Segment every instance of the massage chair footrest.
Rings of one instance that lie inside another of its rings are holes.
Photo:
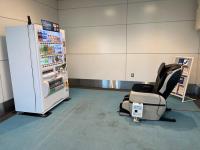
[[[176,122],[176,119],[172,118],[161,117],[160,120],[161,121],[174,122]]]
[[[166,111],[172,111],[172,109],[170,108],[166,108]]]
[[[125,109],[122,108],[122,103],[120,103],[119,111],[118,111],[120,116],[131,116],[130,112]]]

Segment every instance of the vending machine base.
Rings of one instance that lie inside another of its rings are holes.
[[[29,116],[40,117],[45,118],[52,114],[52,113],[53,112],[49,111],[44,114],[31,113],[23,112],[17,112],[17,115],[25,115]]]

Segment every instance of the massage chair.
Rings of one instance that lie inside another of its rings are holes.
[[[131,117],[132,109],[132,104],[134,103],[138,103],[143,104],[143,111],[142,118],[139,119],[150,120],[158,120],[174,122],[177,121],[174,119],[166,118],[163,116],[166,111],[170,111],[172,109],[167,108],[166,104],[166,100],[179,81],[182,73],[182,70],[181,65],[175,64],[164,65],[166,63],[162,63],[158,69],[158,73],[155,84],[134,84],[130,93],[130,94],[125,96],[122,103],[120,103],[119,109],[119,114],[122,115],[130,115]]]

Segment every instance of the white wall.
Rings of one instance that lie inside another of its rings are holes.
[[[11,81],[10,77],[8,60],[6,47],[5,34],[5,27],[8,26],[14,26],[19,25],[26,24],[26,20],[27,15],[30,15],[33,23],[40,23],[41,18],[50,20],[55,21],[58,19],[57,2],[56,0],[0,0],[0,103],[4,102],[13,98],[12,91]]]
[[[197,76],[197,84],[200,85],[200,53],[198,56],[198,60],[197,71],[198,71]],[[200,52],[200,51],[199,50],[199,52]]]
[[[169,63],[173,62],[175,56],[192,56],[195,58],[190,83],[200,83],[200,68],[199,40],[198,33],[194,30],[195,18],[195,13],[197,5],[196,0],[59,0],[58,2],[55,0],[0,0],[0,103],[7,101],[13,97],[12,92],[6,48],[5,33],[5,27],[26,24],[26,16],[30,15],[34,23],[40,23],[40,19],[43,18],[54,21],[58,21],[58,16],[61,26],[66,29],[69,69],[70,78],[91,79],[129,80],[140,81],[154,81],[158,65],[163,61]],[[135,77],[131,79],[130,74],[135,72]]]
[[[154,81],[156,75],[157,69],[161,62],[173,63],[175,56],[192,56],[195,58],[190,83],[196,83],[197,77],[199,39],[197,31],[195,31],[195,14],[197,6],[196,0],[58,0],[59,14],[59,21],[61,25],[66,31],[68,53],[69,73],[69,78],[92,79],[107,79],[143,81]],[[131,78],[131,73],[135,74],[135,78]]]

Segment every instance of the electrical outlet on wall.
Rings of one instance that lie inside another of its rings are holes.
[[[131,77],[134,77],[134,73],[131,73]]]

